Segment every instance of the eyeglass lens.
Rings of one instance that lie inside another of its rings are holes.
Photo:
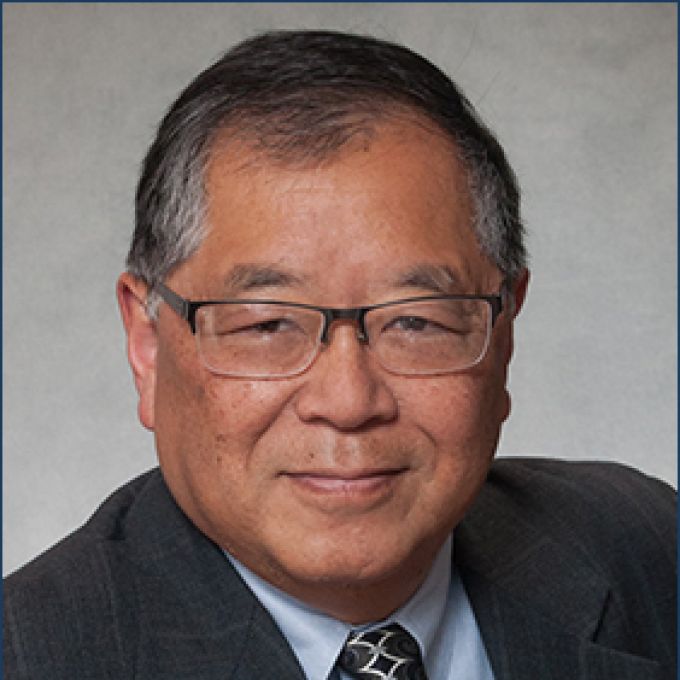
[[[207,367],[218,374],[246,377],[284,377],[302,372],[312,363],[320,346],[324,320],[324,314],[317,310],[277,304],[257,303],[231,304],[202,305],[196,316],[196,332],[200,353]],[[491,306],[487,301],[478,299],[438,300],[397,303],[370,310],[364,319],[370,349],[385,369],[401,375],[422,375],[453,372],[468,368],[481,360],[486,350],[491,330]]]

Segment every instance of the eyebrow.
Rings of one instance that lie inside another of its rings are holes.
[[[465,292],[460,277],[449,266],[445,265],[419,264],[405,272],[397,279],[396,284],[399,287],[421,288],[439,294],[448,294]]]
[[[266,264],[245,263],[234,265],[224,279],[224,289],[228,297],[267,287],[303,287],[306,281],[306,277],[301,277],[283,269],[274,264]],[[465,292],[459,276],[447,265],[436,265],[424,263],[413,267],[398,276],[394,284],[397,288],[419,288],[438,294],[447,294]]]
[[[234,265],[224,279],[224,288],[228,295],[232,295],[267,287],[299,287],[304,283],[303,279],[292,273],[279,268],[275,265],[265,265],[250,263]]]

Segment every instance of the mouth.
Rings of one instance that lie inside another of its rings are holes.
[[[284,476],[300,489],[321,495],[358,496],[372,495],[390,488],[406,473],[407,467],[371,470],[331,471],[322,470],[284,473]]]

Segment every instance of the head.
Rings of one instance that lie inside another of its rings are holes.
[[[518,188],[500,146],[453,83],[432,64],[404,48],[372,39],[327,32],[281,32],[259,36],[236,47],[195,79],[170,109],[145,160],[137,195],[137,223],[127,267],[118,288],[143,425],[154,431],[161,468],[176,501],[206,535],[276,586],[342,619],[357,621],[381,617],[398,607],[418,587],[439,547],[470,505],[485,478],[509,404],[504,380],[512,349],[512,317],[522,303],[526,280]],[[187,323],[155,295],[159,282],[188,299],[263,298],[340,308],[363,306],[436,293],[492,294],[504,290],[504,304],[482,361],[466,371],[405,377],[384,369],[348,319],[335,322],[315,360],[299,375],[272,379],[220,376],[204,366]]]

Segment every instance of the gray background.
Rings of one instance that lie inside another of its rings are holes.
[[[83,522],[107,492],[154,464],[153,440],[136,421],[136,402],[114,296],[114,282],[123,265],[133,220],[133,193],[139,163],[161,115],[186,82],[238,39],[268,28],[324,27],[354,30],[400,41],[429,57],[457,80],[504,143],[522,184],[533,275],[527,303],[517,325],[516,357],[511,372],[513,414],[501,441],[501,454],[611,459],[628,463],[676,484],[676,141],[677,63],[676,6],[669,4],[109,4],[14,4],[4,5],[4,193],[4,573],[12,570]]]

